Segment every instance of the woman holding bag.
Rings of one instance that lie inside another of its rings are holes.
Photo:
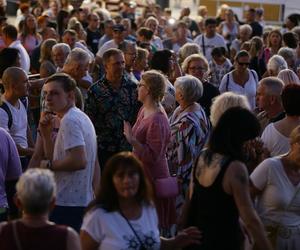
[[[160,195],[162,191],[172,191],[176,188],[178,188],[177,183],[172,181],[176,180],[176,177],[172,178],[169,173],[166,155],[167,147],[170,140],[170,127],[166,113],[161,104],[161,101],[164,96],[166,85],[166,78],[157,71],[151,70],[143,74],[140,82],[138,85],[138,100],[142,102],[143,104],[135,124],[132,129],[128,122],[124,121],[124,134],[129,143],[133,146],[133,152],[142,162],[147,176],[154,188],[154,201],[158,214],[160,231],[162,235],[169,236],[171,232],[171,226],[176,222],[175,207],[175,197],[178,193],[169,194],[170,197],[163,197]],[[157,181],[161,182],[155,185]],[[168,194],[163,195],[168,196]]]

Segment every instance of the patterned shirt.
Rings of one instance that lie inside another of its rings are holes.
[[[111,152],[118,152],[131,150],[131,146],[127,141],[123,134],[123,120],[130,122],[133,125],[136,119],[140,106],[141,106],[137,99],[137,85],[129,79],[127,75],[124,75],[122,79],[121,86],[119,89],[113,89],[109,81],[104,77],[90,87],[89,92],[88,90],[85,106],[85,111],[88,115],[94,124],[97,136],[98,150],[103,150]]]

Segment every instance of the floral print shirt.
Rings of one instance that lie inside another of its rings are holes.
[[[90,87],[87,94],[87,98],[85,104],[85,111],[94,124],[97,136],[98,150],[104,150],[112,152],[129,151],[131,150],[131,146],[127,141],[123,134],[123,120],[130,122],[133,125],[136,119],[141,104],[137,101],[137,86],[134,82],[130,80],[126,74],[123,75],[121,86],[119,89],[114,89],[108,80],[104,77]]]

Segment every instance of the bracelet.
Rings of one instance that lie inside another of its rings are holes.
[[[47,169],[52,170],[53,170],[52,166],[53,168],[52,161],[53,160],[48,160],[46,168],[47,166]]]

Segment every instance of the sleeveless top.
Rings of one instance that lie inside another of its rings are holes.
[[[10,222],[3,227],[0,236],[0,250],[19,250],[16,243],[16,239],[14,236],[13,227],[13,223],[16,223],[16,229],[20,244],[22,250],[67,250],[67,238],[68,230],[66,226],[56,225],[47,225],[43,227],[34,228],[27,226],[20,221],[16,221],[14,222]]]
[[[194,173],[194,187],[189,209],[187,222],[187,226],[197,226],[202,233],[201,245],[188,247],[189,250],[195,249],[200,250],[237,250],[242,249],[243,238],[239,223],[239,213],[232,195],[227,194],[224,190],[222,184],[224,176],[229,165],[232,160],[227,157],[224,157],[221,163],[221,169],[213,184],[207,187],[202,186],[195,177],[195,170]]]

